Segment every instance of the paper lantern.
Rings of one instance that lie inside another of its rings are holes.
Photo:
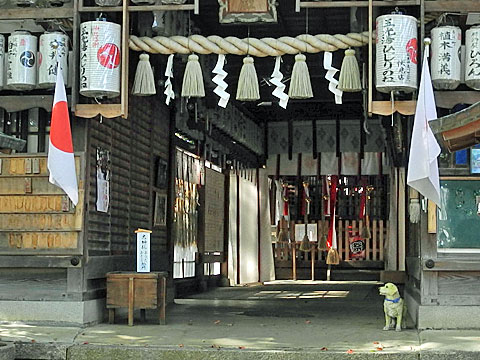
[[[39,43],[38,70],[38,84],[40,88],[54,88],[56,81],[57,61],[59,62],[62,70],[62,73],[65,83],[68,79],[68,43],[69,39],[67,35],[61,32],[48,32],[40,36]]]
[[[117,97],[120,93],[120,87],[121,69],[120,65],[121,55],[121,26],[114,23],[103,21],[90,21],[81,24],[80,37],[80,71],[79,78],[80,84],[79,91],[81,95],[88,97]]]
[[[414,17],[400,14],[380,15],[376,20],[376,28],[377,32],[376,39],[376,89],[381,92],[386,93],[393,91],[401,91],[407,93],[416,90],[417,86],[417,21]]]
[[[454,26],[443,26],[432,29],[431,34],[432,42],[431,65],[431,74],[433,86],[439,90],[453,90],[458,87],[461,81],[461,28]]]
[[[3,88],[4,84],[4,80],[5,62],[5,38],[4,36],[0,34],[0,89]]]
[[[475,90],[480,90],[480,26],[475,26],[466,31],[466,38],[465,45],[466,49],[465,56],[465,81],[466,85]]]
[[[19,90],[32,90],[36,85],[37,64],[36,60],[37,54],[37,38],[29,33],[28,31],[16,31],[9,36],[8,43],[7,66],[7,75],[6,84],[8,89]]]

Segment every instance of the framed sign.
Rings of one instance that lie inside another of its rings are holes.
[[[276,23],[277,21],[276,0],[218,0],[220,6],[219,15],[219,20],[221,24],[240,23],[272,22]]]
[[[167,204],[167,196],[166,194],[162,194],[157,192],[156,195],[155,199],[154,218],[154,226],[166,226]]]

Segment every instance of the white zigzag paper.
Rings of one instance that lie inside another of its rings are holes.
[[[224,108],[226,108],[228,102],[230,97],[230,94],[226,92],[228,85],[224,80],[228,74],[223,68],[225,63],[225,54],[219,54],[217,62],[215,67],[212,72],[217,75],[211,80],[218,86],[214,89],[214,93],[220,97],[219,102],[218,100],[218,105]]]
[[[167,76],[167,80],[165,82],[165,89],[164,93],[166,96],[166,105],[169,105],[170,101],[175,98],[175,95],[173,90],[173,86],[171,80],[172,77],[173,79],[173,60],[174,54],[170,54],[168,58],[165,73],[166,78]]]
[[[270,82],[277,87],[271,94],[279,99],[279,104],[282,108],[286,109],[289,97],[284,91],[286,86],[282,81],[283,75],[280,71],[281,56],[277,56],[275,62],[274,70],[271,76]]]
[[[325,78],[329,81],[329,85],[328,89],[335,95],[335,103],[338,104],[342,104],[342,98],[343,92],[337,88],[338,82],[339,81],[334,78],[335,75],[339,70],[333,67],[332,66],[332,53],[330,52],[325,52],[324,55],[324,69],[328,71],[327,72]]]

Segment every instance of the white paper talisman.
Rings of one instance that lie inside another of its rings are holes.
[[[28,31],[16,31],[9,36],[8,43],[6,82],[8,89],[19,90],[32,90],[36,85],[37,63],[36,59],[37,55],[37,38],[29,33]]]
[[[480,26],[476,26],[466,31],[466,39],[465,43],[466,47],[465,56],[465,81],[466,85],[475,90],[480,90]]]
[[[150,237],[151,231],[143,231],[139,229],[136,231],[137,239],[137,272],[150,272]]]
[[[114,23],[103,21],[90,21],[81,24],[80,37],[80,73],[79,78],[80,82],[79,89],[81,95],[88,97],[114,97],[119,96],[120,92],[121,64],[121,26]]]
[[[417,20],[411,16],[396,14],[378,16],[376,20],[376,88],[379,92],[388,93],[392,91],[401,91],[406,93],[411,92],[417,89]]]
[[[68,43],[69,39],[67,35],[61,32],[48,32],[41,35],[39,39],[38,73],[38,84],[40,88],[54,88],[56,81],[57,61],[59,62],[62,70],[63,78],[66,84],[68,81]]]
[[[454,90],[460,84],[461,78],[461,28],[454,26],[443,26],[432,29],[431,34],[432,41],[431,62],[431,74],[433,86],[439,90]]]

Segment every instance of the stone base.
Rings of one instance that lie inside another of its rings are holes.
[[[76,302],[70,301],[0,301],[0,317],[1,321],[20,321],[28,323],[47,323],[63,325],[82,325],[96,323],[103,321],[106,312],[105,299],[95,299],[97,300],[81,301]]]
[[[8,343],[0,342],[0,360],[14,360],[15,358],[15,347],[14,343]]]
[[[416,326],[419,330],[434,329],[440,330],[453,329],[480,329],[480,323],[478,320],[480,317],[480,306],[429,306],[421,305],[411,296],[407,293],[405,297],[409,313],[416,324]]]

